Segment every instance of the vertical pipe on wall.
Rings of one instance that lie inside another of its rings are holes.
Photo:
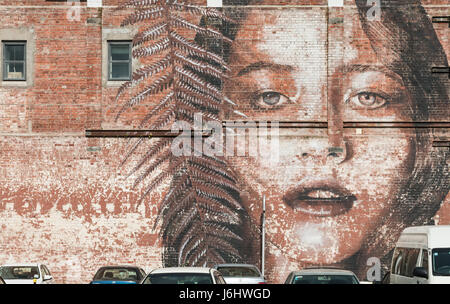
[[[265,274],[265,229],[265,194],[263,197],[263,205],[261,217],[261,273],[264,278]]]

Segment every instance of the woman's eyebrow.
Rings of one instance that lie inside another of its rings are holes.
[[[242,69],[237,73],[237,76],[241,76],[249,73],[255,71],[263,69],[268,69],[277,72],[281,72],[292,71],[294,68],[292,66],[273,63],[269,62],[260,61],[248,65]]]
[[[393,71],[382,65],[369,65],[355,64],[352,64],[348,65],[344,65],[337,69],[336,71],[337,71],[344,74],[355,72],[368,72],[372,71],[376,72],[380,72],[390,77],[398,80],[402,82],[402,77],[398,74]]]

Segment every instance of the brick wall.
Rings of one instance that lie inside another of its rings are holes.
[[[0,30],[17,29],[31,34],[34,40],[32,85],[26,86],[0,86],[0,263],[33,261],[47,264],[58,283],[88,283],[99,266],[110,264],[136,264],[148,269],[162,266],[162,246],[157,229],[153,230],[159,203],[169,186],[168,182],[150,195],[151,207],[135,204],[143,193],[145,184],[133,189],[133,178],[125,178],[130,168],[146,151],[142,146],[123,167],[120,162],[131,144],[127,139],[110,139],[86,138],[83,133],[88,129],[118,129],[135,127],[155,100],[148,100],[135,109],[125,112],[118,121],[114,120],[120,105],[114,102],[118,86],[105,84],[102,78],[102,30],[119,27],[127,11],[113,11],[119,0],[103,1],[103,8],[88,8],[82,2],[80,21],[71,21],[66,17],[70,6],[64,2],[36,0],[22,1],[0,0]],[[246,30],[237,36],[244,43],[270,42],[279,45],[279,58],[301,53],[291,36],[276,33],[277,16],[286,17],[284,33],[296,28],[295,17],[309,10],[307,22],[315,31],[297,33],[312,44],[330,39],[329,47],[335,47],[341,51],[320,57],[320,51],[309,53],[311,61],[335,64],[352,55],[342,49],[342,45],[353,45],[362,52],[370,48],[361,29],[352,30],[359,26],[353,1],[346,1],[346,8],[329,10],[329,20],[343,20],[342,24],[326,24],[326,1],[275,1],[262,4],[260,10],[248,12]],[[296,170],[318,174],[312,160],[305,165],[288,159],[290,153],[280,155],[282,163],[276,168],[267,168],[260,172],[264,166],[249,158],[232,158],[229,163],[237,169],[242,187],[242,199],[249,215],[255,219],[250,225],[258,226],[260,208],[257,204],[263,193],[268,200],[268,222],[267,271],[271,282],[282,282],[285,273],[303,265],[295,256],[304,253],[311,256],[323,254],[308,250],[302,251],[289,239],[295,239],[295,225],[284,218],[287,214],[273,208],[281,207],[275,203],[296,180],[289,179],[289,172]],[[350,183],[363,177],[362,185],[373,183],[363,195],[369,201],[378,196],[384,197],[388,186],[395,190],[402,187],[401,177],[411,171],[400,160],[404,155],[401,144],[410,147],[417,135],[410,129],[385,128],[381,129],[345,128],[343,136],[354,142],[352,154],[367,153],[343,171],[343,181]],[[302,94],[304,102],[275,111],[241,104],[238,110],[257,120],[276,120],[328,122],[329,129],[301,129],[287,135],[298,139],[282,141],[287,152],[299,143],[307,154],[313,154],[320,142],[333,132],[333,124],[341,125],[343,121],[408,121],[386,110],[383,117],[349,112],[336,121],[327,104],[317,103],[322,88],[314,82],[320,80],[320,65],[317,71],[312,66],[305,75],[291,78],[284,76],[274,82],[281,87],[288,87],[286,95]],[[422,2],[429,16],[449,15],[450,8],[445,0],[428,0]],[[375,230],[369,215],[379,212],[376,205],[358,212],[353,219],[360,220],[365,230]],[[448,24],[434,24],[435,31],[448,57],[450,53]],[[450,197],[448,194],[435,218],[438,224],[450,224]],[[226,86],[228,94],[240,99],[242,91],[257,84],[243,82]],[[242,67],[247,51],[250,58],[258,47],[249,44],[250,48],[236,50],[244,60],[229,60],[232,67]],[[349,225],[339,235],[351,239],[362,235],[357,222]],[[428,121],[449,122],[448,108],[432,114]],[[434,137],[448,141],[448,128],[434,129]],[[448,191],[448,172],[439,173],[444,180],[436,191]],[[300,94],[289,86],[300,79],[306,88]],[[332,238],[324,245],[330,251],[346,246],[334,244]],[[261,74],[253,78],[263,82],[275,75]],[[302,228],[304,235],[315,235],[312,226]],[[354,248],[342,248],[342,256],[347,258]],[[388,152],[399,157],[387,158],[376,151]],[[325,254],[322,260],[331,263],[337,262]],[[446,168],[432,168],[433,172],[448,169],[448,158]],[[445,147],[427,151],[432,155]],[[306,258],[304,264],[313,263],[314,258]],[[386,147],[396,140],[400,146]],[[249,261],[258,264],[258,256]],[[285,179],[278,171],[286,172]],[[227,118],[236,119],[231,113]],[[411,116],[407,109],[405,117]],[[305,50],[311,45],[302,45]]]

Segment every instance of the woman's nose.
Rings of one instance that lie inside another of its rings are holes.
[[[326,141],[321,143],[315,142],[308,144],[304,144],[300,145],[299,150],[297,155],[297,159],[304,161],[308,161],[319,162],[322,164],[327,163],[336,164],[340,164],[346,160],[347,156],[348,145],[346,141],[342,141],[340,145],[336,146],[330,141]]]

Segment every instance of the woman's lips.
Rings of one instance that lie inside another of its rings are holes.
[[[294,210],[311,216],[324,217],[335,216],[343,214],[347,212],[352,208],[354,203],[356,200],[356,196],[355,196],[345,189],[336,185],[322,185],[325,183],[321,183],[314,186],[302,187],[297,187],[287,192],[283,198],[284,202]]]

